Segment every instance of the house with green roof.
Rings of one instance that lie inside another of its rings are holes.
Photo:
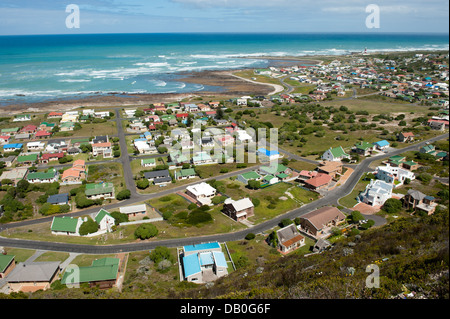
[[[142,159],[141,162],[141,166],[146,167],[154,167],[156,166],[156,162],[155,158],[148,158],[146,159]]]
[[[429,154],[434,155],[434,154],[436,150],[435,151],[435,146],[431,145],[433,144],[429,144],[424,146],[419,149],[419,152],[423,154]]]
[[[30,183],[50,183],[57,182],[59,178],[59,174],[57,170],[53,168],[51,169],[50,169],[45,172],[34,172],[30,173],[27,175],[26,180]]]
[[[197,176],[195,169],[191,168],[187,169],[182,169],[178,172],[175,172],[175,179],[179,180],[183,180],[187,179],[196,178]]]
[[[20,128],[18,127],[15,127],[11,128],[7,128],[1,129],[0,133],[1,133],[0,135],[7,135],[12,136],[18,133],[18,132]]]
[[[16,160],[19,165],[23,166],[28,165],[32,165],[36,163],[38,159],[38,154],[30,154],[28,155],[22,155],[18,156]]]
[[[237,175],[237,180],[247,185],[250,180],[256,180],[258,181],[262,179],[262,176],[260,175],[256,172],[254,171],[253,171]]]
[[[53,235],[59,235],[80,236],[79,231],[79,229],[83,222],[83,221],[82,217],[76,218],[65,216],[61,217],[54,217],[52,221],[51,227],[51,231]]]
[[[119,275],[120,258],[102,258],[93,261],[91,266],[80,267],[73,269],[68,268],[68,270],[62,276],[61,283],[69,286],[72,285],[77,285],[83,283],[88,283],[90,287],[98,287],[101,289],[106,289],[114,287],[116,285]]]
[[[0,279],[5,278],[15,267],[15,256],[11,255],[6,255],[0,254]]]
[[[358,142],[360,143],[355,144],[354,151],[356,153],[363,156],[367,156],[371,154],[372,153],[374,149],[374,145],[365,141]]]
[[[114,198],[115,196],[114,186],[113,183],[95,183],[93,184],[86,184],[85,194],[88,199],[98,199],[103,198],[105,199]]]
[[[263,166],[259,168],[259,174],[264,175],[276,175],[274,176],[281,174],[288,175],[292,173],[292,170],[284,165],[277,163],[278,164],[267,166]]]
[[[112,230],[112,226],[114,226],[115,222],[115,220],[108,211],[104,210],[105,209],[100,209],[100,211],[95,215],[94,220],[99,226],[99,231],[106,231],[111,232]]]
[[[389,158],[388,163],[392,165],[390,166],[400,167],[404,161],[405,161],[406,157],[399,155],[395,156],[393,156]]]
[[[337,147],[328,149],[330,150],[325,151],[321,158],[325,161],[341,161],[344,159],[349,159],[352,157],[348,154],[347,154],[341,146]]]

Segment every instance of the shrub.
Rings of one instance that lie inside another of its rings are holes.
[[[154,237],[158,234],[158,230],[157,229],[154,225],[150,224],[142,224],[135,230],[134,234],[135,238],[144,240],[147,239]]]
[[[255,238],[256,237],[255,234],[251,233],[250,233],[246,235],[245,238],[247,240],[251,240]]]
[[[191,212],[188,217],[187,219],[187,223],[191,225],[198,225],[204,223],[210,222],[213,220],[211,214],[208,213],[200,210],[196,210],[192,212]]]
[[[149,257],[155,264],[157,264],[164,260],[169,260],[172,264],[175,260],[171,253],[170,252],[169,248],[161,246],[159,246],[152,250]]]
[[[390,214],[394,214],[399,212],[402,208],[402,203],[400,200],[393,198],[387,199],[383,206],[383,210]]]
[[[82,236],[97,232],[99,226],[95,221],[90,218],[89,217],[87,221],[82,223],[79,230],[80,235],[82,235]]]
[[[122,200],[129,199],[131,197],[131,193],[130,190],[126,189],[125,189],[121,191],[116,195],[116,199],[118,200]]]
[[[140,189],[144,189],[148,188],[150,183],[149,182],[147,179],[143,179],[138,181],[137,180],[136,187]]]

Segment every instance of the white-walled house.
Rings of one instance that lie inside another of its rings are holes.
[[[393,185],[385,182],[381,180],[372,180],[367,186],[365,190],[358,196],[358,200],[369,205],[374,206],[380,206],[384,205],[385,201],[390,198],[391,198],[393,189]]]
[[[402,185],[406,179],[413,180],[415,179],[415,174],[408,170],[398,167],[390,166],[390,163],[385,166],[378,166],[376,170],[375,175],[378,179],[386,182],[387,183],[395,184],[394,187],[397,187]],[[397,183],[394,182],[397,181]]]
[[[115,219],[110,215],[110,213],[103,209],[102,209],[95,215],[94,219],[95,221],[99,226],[99,230],[102,231],[106,230],[106,231],[110,232],[115,223]]]
[[[323,155],[322,156],[322,160],[327,161],[341,161],[346,158],[350,160],[351,156],[345,152],[341,146],[338,147],[328,149],[330,150],[325,151]]]

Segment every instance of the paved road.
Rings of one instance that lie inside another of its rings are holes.
[[[181,238],[166,240],[152,240],[118,245],[98,246],[36,241],[17,239],[12,239],[0,237],[0,246],[45,250],[54,251],[61,251],[75,253],[98,254],[107,254],[123,252],[141,251],[151,249],[160,246],[175,247],[212,241],[230,241],[241,240],[249,233],[261,233],[274,227],[280,223],[282,219],[288,218],[292,219],[303,215],[318,208],[325,206],[338,204],[339,199],[346,196],[351,193],[358,182],[363,173],[370,171],[369,166],[373,161],[384,158],[400,154],[408,151],[417,150],[428,142],[432,143],[436,141],[448,138],[448,133],[401,149],[395,150],[386,154],[365,159],[362,163],[354,168],[354,172],[347,181],[346,184],[329,192],[327,196],[263,223],[256,225],[251,228],[232,233],[218,234],[188,238]],[[136,195],[130,199],[116,204],[104,206],[104,208],[111,211],[116,208],[127,205],[133,204],[141,201],[163,196],[185,189],[187,185],[178,187],[147,195]],[[0,226],[0,231],[16,227],[36,224],[44,222],[50,222],[53,217],[48,217],[35,220],[31,220],[7,224]],[[255,169],[257,167],[251,167],[238,172],[233,172],[213,178],[217,180],[226,178]],[[98,207],[67,215],[71,216],[78,216],[97,212],[99,208]]]

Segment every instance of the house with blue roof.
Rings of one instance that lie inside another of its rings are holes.
[[[266,160],[273,161],[278,159],[281,157],[279,152],[276,150],[270,150],[270,151],[265,148],[259,148],[257,152],[261,161],[268,161]]]
[[[373,143],[375,147],[377,150],[381,150],[381,151],[386,149],[391,146],[389,142],[385,140],[382,140],[374,143]]]
[[[4,152],[13,152],[17,150],[21,150],[23,148],[23,144],[21,143],[15,143],[11,144],[5,144],[3,147]]]
[[[217,241],[212,243],[208,243],[197,245],[184,246],[181,258],[182,262],[181,264],[184,280],[196,283],[203,283],[213,281],[228,274],[228,265],[224,254],[219,243]]]

